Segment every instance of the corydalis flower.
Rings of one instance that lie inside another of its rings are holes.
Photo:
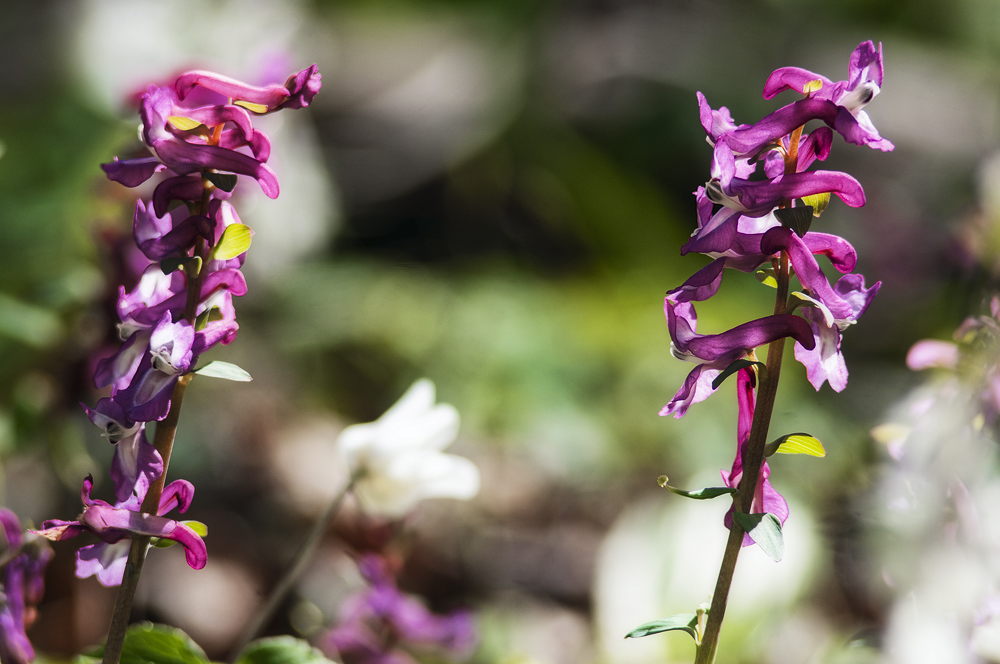
[[[0,637],[0,661],[4,664],[27,664],[35,658],[34,650],[24,630],[34,621],[35,606],[41,601],[44,588],[44,569],[52,555],[51,549],[45,542],[30,534],[26,538],[16,516],[8,509],[0,508],[0,532],[4,539],[4,546],[0,555],[6,562],[0,566]]]
[[[102,500],[90,498],[94,480],[89,476],[84,480],[81,495],[85,510],[76,521],[49,520],[44,522],[37,534],[55,542],[75,537],[86,532],[95,533],[103,542],[83,547],[78,551],[77,576],[83,578],[96,574],[102,585],[112,586],[121,584],[131,538],[137,536],[149,536],[177,542],[184,546],[187,564],[194,569],[202,569],[207,561],[207,550],[201,536],[187,524],[161,516],[177,507],[183,514],[190,505],[194,491],[193,484],[184,480],[177,480],[164,487],[156,515],[139,512],[145,491],[113,506]]]
[[[861,42],[852,54],[849,63],[849,76],[847,80],[835,82],[821,75],[796,67],[781,68],[773,72],[765,84],[763,95],[765,99],[771,99],[784,90],[794,90],[802,94],[809,94],[812,99],[829,101],[839,108],[835,124],[844,127],[857,126],[855,133],[860,143],[882,151],[892,151],[894,147],[892,143],[881,137],[863,108],[880,92],[883,80],[883,60],[881,42],[877,50],[871,41]],[[819,90],[814,89],[819,82]]]
[[[723,333],[714,335],[702,335],[697,333],[697,315],[690,302],[675,304],[668,295],[664,306],[671,338],[671,353],[676,358],[696,364],[675,396],[660,412],[661,416],[672,415],[678,419],[684,416],[691,405],[706,399],[717,389],[711,385],[717,376],[735,360],[745,357],[756,347],[790,336],[805,346],[812,347],[814,343],[808,323],[799,317],[785,314],[769,316],[743,324]]]
[[[449,404],[435,404],[435,387],[429,379],[422,379],[413,384],[400,400],[375,422],[348,426],[339,437],[337,443],[353,474],[360,477],[353,488],[362,505],[369,513],[392,517],[402,517],[422,499],[443,497],[469,500],[478,493],[480,481],[478,468],[468,459],[440,452],[456,439],[459,423],[459,413]]]
[[[412,664],[414,660],[401,647],[435,651],[448,655],[450,659],[464,658],[471,654],[476,641],[476,635],[471,612],[459,611],[445,615],[435,615],[417,600],[402,593],[398,588],[384,561],[376,555],[366,555],[358,563],[362,575],[371,584],[370,588],[348,598],[341,607],[341,615],[338,624],[321,639],[321,647],[348,664]]]

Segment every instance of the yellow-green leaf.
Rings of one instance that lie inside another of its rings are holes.
[[[264,105],[242,100],[235,100],[233,104],[244,108],[254,113],[263,114],[268,111],[268,107]]]
[[[816,457],[825,457],[826,453],[821,441],[807,433],[796,433],[783,436],[765,446],[765,455],[769,456],[775,453],[792,454],[804,454]]]
[[[831,193],[829,192],[822,193],[804,197],[801,199],[806,206],[811,206],[813,209],[812,213],[814,217],[819,217],[828,205],[831,199]]]
[[[230,224],[225,230],[219,242],[216,246],[213,253],[213,258],[221,260],[227,260],[238,256],[246,251],[250,247],[252,234],[252,230],[247,226],[243,224]]]
[[[767,269],[758,270],[755,275],[758,280],[763,284],[772,288],[777,288],[777,282],[773,268],[765,268]]]
[[[168,120],[174,127],[183,131],[193,131],[203,124],[188,117],[181,116],[169,116]]]

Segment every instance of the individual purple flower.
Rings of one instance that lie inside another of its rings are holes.
[[[712,202],[729,207],[749,217],[759,217],[769,214],[780,204],[793,199],[825,193],[834,193],[851,207],[859,207],[865,204],[864,192],[857,180],[845,173],[833,171],[817,171],[783,174],[769,180],[753,181],[740,177],[740,165],[727,144],[721,142],[715,146],[712,169],[712,178],[705,186],[706,195]]]
[[[129,548],[127,540],[135,536],[149,536],[178,542],[184,547],[187,564],[194,569],[202,569],[207,561],[207,550],[201,537],[189,525],[162,516],[176,507],[182,513],[187,510],[193,497],[194,486],[184,480],[177,480],[164,487],[156,514],[143,513],[139,511],[146,492],[134,494],[125,501],[119,501],[113,506],[103,500],[91,499],[92,477],[87,475],[80,494],[85,509],[76,521],[48,520],[36,534],[53,541],[68,539],[87,532],[97,535],[103,542],[83,547],[78,551],[77,575],[80,579],[95,574],[104,586],[120,585]]]
[[[750,370],[744,369],[738,372],[737,385],[738,409],[737,454],[730,471],[720,471],[725,485],[734,489],[738,488],[743,474],[743,459],[749,440],[755,408],[754,385],[754,377]],[[756,485],[750,510],[750,514],[770,513],[774,515],[784,524],[789,514],[787,502],[769,483],[770,468],[765,460],[761,466],[759,478]],[[727,528],[731,528],[735,504],[727,513],[724,521]],[[743,546],[753,545],[754,541],[749,533],[744,533]]]
[[[660,412],[661,416],[672,415],[678,419],[684,416],[691,405],[703,401],[716,390],[711,384],[719,374],[734,361],[748,355],[753,349],[781,338],[791,337],[806,347],[814,347],[814,341],[811,329],[808,323],[800,317],[786,314],[774,315],[748,322],[720,334],[712,335],[701,335],[696,332],[697,322],[696,312],[690,302],[675,304],[668,297],[665,301],[665,309],[671,340],[671,354],[677,358],[697,365],[689,374],[681,388]]]
[[[193,348],[196,334],[193,325],[187,320],[172,321],[171,311],[166,310],[150,334],[148,353],[143,356],[129,385],[115,394],[114,398],[123,408],[130,419],[145,422],[164,419],[169,411],[172,392],[178,378],[192,367],[194,356]]]
[[[861,42],[850,57],[849,76],[847,80],[835,82],[821,75],[796,67],[779,68],[772,73],[765,84],[763,95],[765,99],[771,99],[784,90],[794,90],[802,94],[809,94],[812,99],[833,102],[839,109],[834,124],[838,131],[852,131],[864,145],[883,151],[894,150],[893,144],[880,136],[867,114],[862,110],[880,91],[883,79],[883,63],[881,42],[877,50],[871,41]]]
[[[144,495],[153,481],[159,477],[163,469],[162,459],[152,444],[145,438],[145,422],[137,422],[129,418],[121,404],[110,398],[101,398],[93,410],[81,403],[88,416],[95,425],[104,430],[109,442],[115,445],[116,450],[112,462],[110,473],[115,486],[116,499],[120,502],[126,501],[134,493]]]
[[[275,84],[259,87],[246,84],[234,79],[210,72],[197,70],[186,72],[177,78],[174,87],[180,100],[184,100],[195,86],[201,86],[237,101],[248,102],[255,113],[269,112],[283,108],[297,109],[309,106],[313,98],[320,90],[322,76],[318,73],[318,68],[315,64],[289,77],[284,85]],[[257,109],[252,106],[263,106],[263,109]]]
[[[400,647],[435,651],[454,660],[468,658],[475,646],[477,638],[471,612],[462,610],[444,615],[434,614],[416,599],[406,595],[399,590],[384,560],[370,553],[359,560],[359,569],[371,587],[348,598],[341,607],[340,619],[336,626],[321,638],[320,647],[347,664],[413,664],[415,660]]]
[[[199,237],[209,239],[213,237],[213,222],[205,215],[191,215],[183,205],[162,216],[156,215],[151,204],[148,208],[141,200],[137,200],[133,223],[134,238],[139,249],[152,261],[156,262],[172,256],[185,255]]]
[[[801,314],[808,321],[813,333],[814,347],[808,348],[798,342],[795,347],[795,356],[806,368],[808,379],[817,391],[825,381],[838,393],[847,386],[848,372],[840,347],[842,331],[856,322],[868,307],[878,291],[881,281],[867,288],[862,274],[849,274],[842,277],[831,287],[805,242],[788,228],[776,228],[767,232],[761,242],[762,251],[786,251],[798,278],[805,291],[798,296],[806,305]]]
[[[16,515],[6,508],[0,508],[0,532],[3,536],[5,547],[0,555],[4,562],[0,566],[0,636],[0,661],[4,664],[27,664],[35,658],[34,650],[24,631],[34,620],[35,606],[41,601],[44,589],[44,570],[53,553],[48,545],[33,535],[25,536]]]

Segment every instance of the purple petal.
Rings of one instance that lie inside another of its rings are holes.
[[[916,371],[933,368],[956,369],[960,356],[959,347],[954,343],[930,339],[917,341],[910,349],[906,358],[906,363],[909,368]]]
[[[281,108],[297,109],[309,106],[313,98],[320,90],[322,85],[321,81],[322,76],[318,73],[318,65],[314,64],[292,76],[286,81],[285,86],[291,96],[281,104]]]
[[[147,439],[143,428],[137,435],[121,440],[117,444],[110,471],[115,488],[115,497],[122,504],[134,495],[141,502],[152,483],[163,473],[163,463],[160,454]]]
[[[833,85],[832,81],[826,77],[798,67],[784,67],[776,70],[770,75],[765,83],[763,94],[764,99],[771,99],[781,92],[787,90],[793,90],[804,95],[805,85],[815,80],[820,80],[824,86]]]
[[[127,187],[136,187],[149,179],[155,173],[165,168],[158,158],[153,157],[124,160],[119,160],[116,156],[113,161],[100,165],[110,180],[117,182]]]
[[[76,576],[81,579],[96,575],[101,584],[106,587],[113,587],[121,584],[123,577],[131,542],[128,538],[114,543],[100,542],[95,544],[82,547],[77,552]]]
[[[235,100],[245,101],[266,106],[270,109],[274,109],[287,100],[291,94],[285,86],[278,84],[273,84],[261,87],[249,85],[240,81],[208,71],[198,70],[193,70],[180,75],[174,83],[174,88],[179,99],[184,100],[195,86],[201,86]]]
[[[667,297],[676,303],[706,300],[717,293],[720,287],[726,259],[721,257],[698,271],[681,286],[667,293]]]
[[[163,490],[158,508],[158,514],[163,515],[177,507],[181,513],[186,512],[190,505],[194,494],[194,486],[187,480],[178,479],[167,485]]]

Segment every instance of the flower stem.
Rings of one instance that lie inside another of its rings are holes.
[[[121,586],[117,597],[103,659],[103,664],[119,664],[126,631],[129,623],[132,606],[148,548],[150,536],[136,536],[132,540]],[[157,514],[174,441],[184,394],[187,386],[194,376],[192,372],[179,377],[172,393],[170,409],[165,419],[157,423],[153,445],[162,458],[163,466],[161,474],[151,485],[140,508],[141,513]],[[205,271],[189,265],[184,267],[188,279],[184,318],[194,325]],[[210,194],[210,184],[203,178],[204,188],[197,214],[207,213]],[[205,239],[199,239],[194,255],[204,257],[207,253]]]
[[[342,490],[337,493],[313,525],[288,569],[271,592],[267,600],[231,651],[230,657],[227,661],[231,663],[236,661],[250,642],[268,623],[288,592],[305,570],[324,534],[337,514],[345,497],[360,477],[360,474],[354,474]]]
[[[143,567],[150,538],[146,536],[136,536],[132,540],[122,582],[119,589],[103,657],[103,664],[119,664],[122,649],[134,598]],[[165,419],[157,423],[154,441],[154,445],[163,460],[163,470],[159,477],[150,487],[142,504],[141,511],[145,513],[156,514],[157,512],[179,419],[179,414],[185,390],[194,374],[187,374],[179,378],[172,394],[170,411]]]
[[[766,377],[762,381],[756,398],[755,411],[745,455],[743,474],[735,504],[737,512],[749,513],[760,478],[760,471],[764,458],[763,454],[776,395],[785,340],[781,338],[769,344],[766,366]],[[708,621],[697,652],[695,664],[714,664],[721,626],[724,617],[735,566],[742,546],[744,531],[734,519],[730,528],[730,532],[708,615]],[[784,314],[787,304],[789,280],[789,267],[787,254],[782,252],[778,261],[775,314]]]

